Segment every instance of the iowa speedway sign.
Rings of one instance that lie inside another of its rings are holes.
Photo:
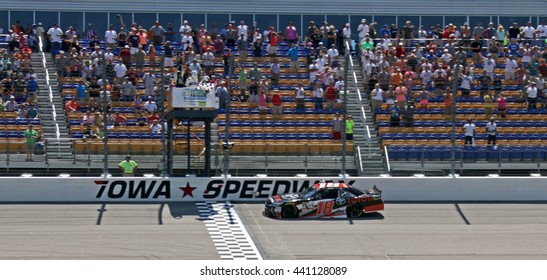
[[[36,178],[4,178],[0,188],[0,202],[163,202],[216,200],[249,201],[263,200],[272,195],[299,192],[318,182],[345,182],[349,184],[354,184],[355,180],[342,180],[338,178],[259,178],[253,177],[243,178],[118,178]]]

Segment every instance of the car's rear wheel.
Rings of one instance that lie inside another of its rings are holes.
[[[350,218],[356,218],[360,217],[363,213],[363,208],[356,204],[355,204],[348,206],[346,209],[347,217]]]
[[[282,217],[285,218],[297,218],[298,216],[298,210],[296,206],[292,204],[290,204],[282,207]]]

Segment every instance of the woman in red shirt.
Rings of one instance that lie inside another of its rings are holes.
[[[272,109],[272,113],[274,118],[280,118],[282,113],[282,100],[279,90],[275,89],[272,98],[272,105],[273,105]]]

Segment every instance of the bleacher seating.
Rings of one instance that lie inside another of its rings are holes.
[[[265,115],[260,115],[257,108],[250,108],[247,102],[231,102],[229,140],[235,143],[232,153],[267,153],[275,154],[298,153],[334,154],[341,150],[341,142],[331,140],[331,122],[334,116],[335,110],[314,110],[311,98],[306,98],[306,110],[295,110],[294,87],[299,84],[306,85],[307,96],[311,96],[311,87],[307,86],[309,82],[304,54],[300,54],[300,67],[298,73],[288,73],[289,61],[287,55],[288,47],[281,42],[277,57],[281,67],[280,84],[274,88],[279,89],[283,103],[283,117],[279,119],[273,119],[270,107]],[[152,135],[148,126],[140,127],[135,124],[136,112],[133,102],[112,101],[112,112],[119,112],[129,120],[125,125],[112,128],[108,133],[110,151],[122,153],[129,151],[152,152],[159,152],[161,146],[159,141],[160,135]],[[100,153],[102,149],[102,141],[94,140],[83,141],[83,135],[82,116],[89,108],[81,107],[78,113],[67,113],[70,137],[76,140],[76,153],[85,152]],[[232,82],[235,92],[239,87],[239,73],[240,67],[246,67],[249,71],[254,65],[254,61],[258,62],[258,66],[263,77],[270,78],[270,57],[263,57],[259,59],[249,57],[247,62],[239,63],[232,77]],[[67,100],[74,97],[76,93],[75,87],[82,78],[76,77],[66,77],[60,79],[63,97]],[[203,142],[204,132],[202,127],[191,127],[192,153],[199,153],[203,148]],[[174,140],[175,152],[185,151],[187,142],[185,125],[175,129]],[[224,139],[225,111],[219,108],[218,112],[219,136],[220,140]],[[215,58],[214,71],[219,77],[224,71],[224,65],[221,58]],[[137,97],[145,100],[143,80],[139,78],[137,82]],[[153,73],[159,74],[159,67],[150,67],[147,60],[144,66]],[[167,73],[173,73],[176,68],[166,68]],[[158,56],[163,51],[163,47],[157,47]],[[353,145],[347,145],[347,151],[353,151]],[[175,42],[174,46],[177,50],[181,47]],[[265,46],[262,54],[266,55]],[[82,42],[82,46],[86,46],[86,42]],[[237,50],[233,49],[236,56]]]

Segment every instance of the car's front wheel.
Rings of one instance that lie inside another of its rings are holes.
[[[346,209],[347,217],[350,218],[356,218],[360,217],[363,213],[363,208],[356,204],[355,204],[348,206]]]
[[[296,206],[292,204],[289,204],[282,207],[282,217],[285,218],[297,218],[298,216],[298,210]]]

